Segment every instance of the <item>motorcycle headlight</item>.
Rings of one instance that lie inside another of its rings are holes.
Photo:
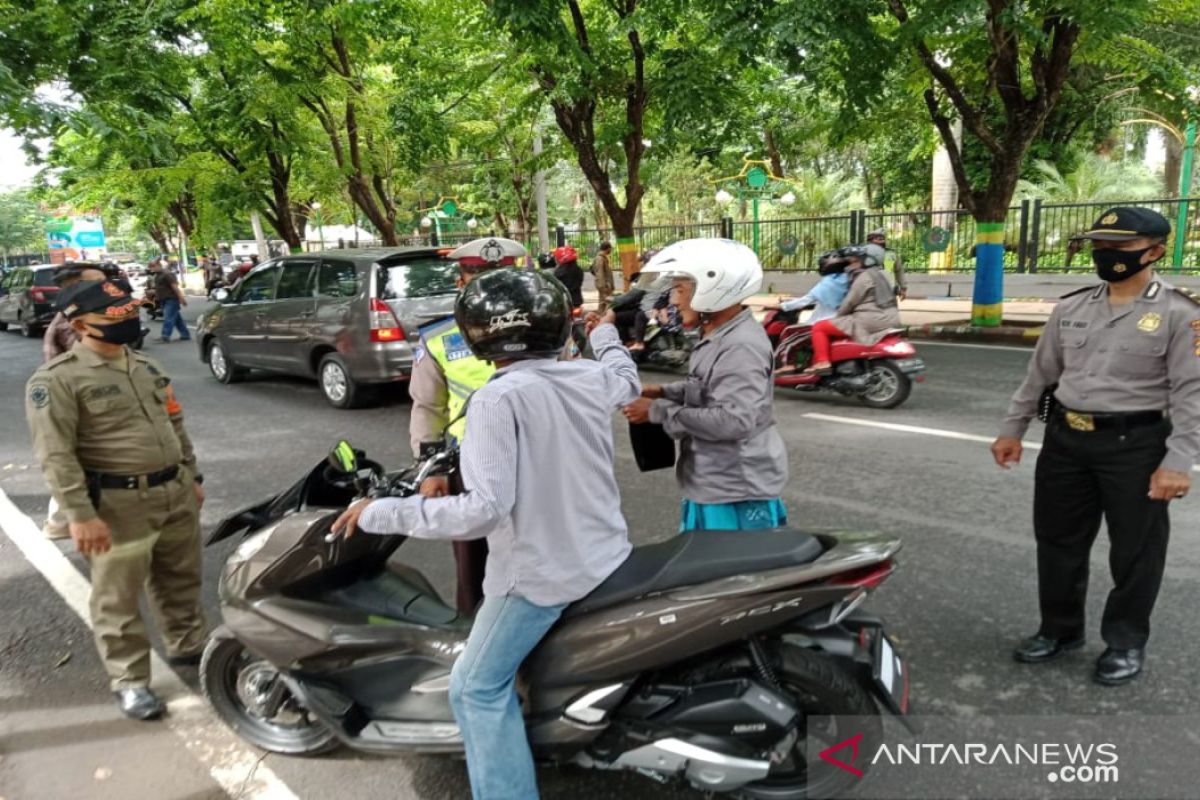
[[[271,526],[248,537],[241,542],[227,560],[227,565],[239,564],[249,560],[261,550],[275,530],[275,526]]]

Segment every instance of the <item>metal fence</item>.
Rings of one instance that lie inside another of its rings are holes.
[[[814,271],[819,253],[864,240],[869,230],[886,229],[889,248],[902,256],[908,272],[971,273],[975,268],[976,222],[966,210],[955,210],[881,211],[858,210],[835,215],[744,221],[726,218],[718,222],[641,226],[634,230],[639,250],[658,248],[682,239],[725,236],[755,247],[765,268],[772,271]],[[1105,209],[1115,205],[1145,206],[1159,211],[1171,221],[1172,231],[1161,270],[1200,273],[1200,198],[1095,203],[1045,203],[1037,199],[1009,208],[1004,228],[1005,272],[1084,273],[1092,271],[1085,244],[1070,238],[1092,224]],[[551,247],[566,244],[576,247],[582,263],[593,258],[601,241],[616,241],[609,229],[569,229],[560,225],[552,233]],[[489,232],[443,234],[437,245],[453,246]],[[430,235],[402,237],[401,244],[430,246]],[[532,254],[541,250],[534,235],[523,242]],[[379,246],[379,241],[359,242],[360,247]],[[1177,264],[1175,257],[1177,241],[1182,241]],[[1181,210],[1184,225],[1178,225]]]

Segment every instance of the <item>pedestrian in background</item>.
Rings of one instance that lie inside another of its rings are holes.
[[[675,470],[683,493],[681,532],[700,529],[750,530],[784,526],[788,515],[780,497],[789,476],[786,449],[776,425],[773,408],[772,349],[766,333],[743,303],[761,289],[763,274],[758,258],[751,249],[735,241],[719,240],[686,240],[666,247],[642,269],[643,276],[659,273],[674,278],[672,297],[687,327],[701,326],[702,337],[691,353],[688,380],[662,386],[644,385],[641,397],[625,408],[624,414],[632,424],[651,422],[662,425],[666,433],[681,443]]]
[[[26,386],[26,412],[34,449],[49,488],[68,518],[70,535],[91,566],[90,615],[96,643],[121,712],[142,721],[162,716],[164,705],[150,688],[150,645],[138,604],[143,588],[159,622],[159,632],[171,663],[197,663],[208,633],[200,606],[201,572],[199,509],[204,497],[193,448],[169,377],[156,361],[128,347],[142,335],[138,302],[109,281],[84,281],[62,292],[57,304],[81,339],[71,350],[37,369]]]
[[[607,308],[612,298],[614,287],[614,282],[611,261],[612,243],[604,240],[600,245],[590,270],[594,278],[595,287],[599,295],[599,310],[602,314]]]
[[[180,335],[180,341],[190,341],[190,332],[182,316],[181,307],[187,306],[187,299],[183,291],[178,278],[172,270],[163,268],[161,261],[153,261],[149,268],[152,274],[156,300],[163,312],[163,324],[159,341],[164,343],[169,342],[172,332],[177,330]]]
[[[1085,644],[1085,608],[1091,548],[1104,518],[1110,542],[1109,565],[1114,585],[1105,605],[1100,629],[1106,648],[1095,664],[1094,680],[1106,686],[1125,684],[1142,672],[1151,616],[1163,577],[1169,533],[1168,503],[1189,493],[1191,469],[1200,455],[1200,296],[1171,286],[1150,268],[1165,255],[1170,226],[1164,216],[1146,208],[1116,207],[1105,212],[1082,238],[1091,241],[1093,262],[1103,283],[1068,294],[1057,304],[1036,347],[1025,380],[1014,396],[991,453],[1002,468],[1021,462],[1023,435],[1041,405],[1048,424],[1035,472],[1034,525],[1037,552],[1040,628],[1017,647],[1013,656],[1022,663],[1046,662]]]
[[[555,249],[553,253],[556,264],[554,275],[567,289],[574,309],[580,309],[583,304],[582,292],[583,272],[577,261],[577,252],[573,246],[563,246]]]

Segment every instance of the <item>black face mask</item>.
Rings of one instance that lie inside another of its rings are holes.
[[[1121,250],[1109,248],[1099,249],[1093,249],[1092,256],[1098,277],[1107,282],[1119,282],[1129,279],[1151,264],[1141,262],[1142,257],[1154,246],[1135,251]]]
[[[141,336],[141,322],[140,317],[134,317],[123,321],[104,325],[91,325],[86,335],[90,337],[107,343],[119,345],[127,345],[135,343]],[[92,330],[100,331],[100,335],[94,334]]]

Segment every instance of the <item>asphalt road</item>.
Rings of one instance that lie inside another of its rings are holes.
[[[990,438],[1009,396],[1023,375],[1029,354],[1015,350],[931,345],[920,349],[929,367],[926,380],[900,410],[876,411],[839,397],[777,393],[776,413],[790,452],[792,478],[785,498],[793,523],[895,532],[905,539],[901,570],[870,599],[868,608],[884,616],[910,661],[913,699],[927,713],[962,716],[1073,714],[1193,714],[1200,710],[1200,696],[1194,690],[1196,616],[1200,601],[1200,543],[1192,536],[1200,517],[1195,499],[1174,505],[1175,540],[1155,622],[1146,675],[1122,690],[1103,689],[1089,682],[1092,660],[1102,649],[1095,623],[1083,652],[1041,668],[1016,665],[1008,654],[1015,641],[1036,629],[1034,553],[1030,521],[1033,453],[1021,468],[1006,473],[992,466],[986,443],[936,436],[935,430]],[[5,536],[0,539],[0,798],[75,796],[98,797],[201,798],[226,796],[177,741],[116,717],[87,630]],[[403,391],[391,393],[379,407],[347,412],[326,407],[314,383],[259,375],[237,386],[222,386],[210,377],[191,344],[147,345],[173,376],[207,480],[203,524],[207,530],[229,512],[289,484],[343,436],[386,464],[406,463],[408,406]],[[299,796],[460,798],[469,796],[462,763],[440,759],[363,757],[343,750],[318,760],[269,756],[264,761]],[[0,336],[0,488],[40,525],[47,502],[46,489],[30,453],[23,413],[23,385],[40,360],[39,345],[11,332]],[[638,474],[621,424],[617,426],[618,474],[635,544],[672,536],[678,520],[677,490],[670,473]],[[662,788],[642,777],[544,769],[541,776],[544,797],[599,798],[699,797],[687,791]],[[410,542],[399,555],[428,573],[445,596],[452,596],[449,548]],[[1096,622],[1109,584],[1103,537],[1094,554],[1090,613]],[[229,547],[214,547],[206,553],[205,605],[215,621],[215,577]],[[859,425],[855,420],[912,426],[901,431]],[[195,686],[194,670],[182,677]]]

